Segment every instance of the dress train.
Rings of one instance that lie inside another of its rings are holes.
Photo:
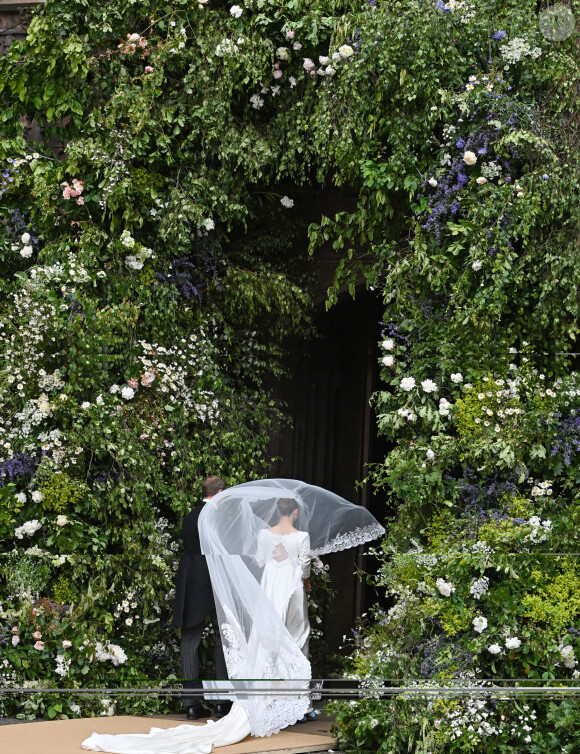
[[[238,742],[250,735],[250,724],[244,707],[235,701],[227,715],[215,722],[210,720],[204,724],[185,724],[167,729],[152,728],[148,734],[102,734],[94,733],[81,744],[84,750],[104,752],[111,754],[208,754],[216,747],[228,746]]]

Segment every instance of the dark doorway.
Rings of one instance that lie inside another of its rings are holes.
[[[357,486],[366,477],[368,464],[384,459],[383,443],[376,437],[375,419],[369,404],[370,395],[379,387],[379,353],[378,342],[381,336],[380,322],[383,309],[380,299],[370,291],[357,294],[356,300],[348,299],[326,312],[321,312],[316,321],[319,337],[296,346],[290,360],[291,378],[280,385],[278,397],[287,404],[294,426],[285,428],[272,440],[271,453],[281,459],[273,465],[272,476],[298,479],[330,489],[348,500],[364,505],[382,522],[386,512],[384,500],[374,497],[366,485]],[[337,594],[330,619],[326,620],[324,630],[326,642],[334,651],[340,646],[344,635],[349,635],[356,618],[375,602],[376,594],[354,575],[357,568],[373,567],[359,548],[323,557],[329,563],[333,586]]]

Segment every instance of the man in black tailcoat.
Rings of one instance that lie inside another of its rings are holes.
[[[209,476],[202,484],[203,502],[184,517],[182,525],[182,535],[184,551],[180,559],[177,575],[173,626],[181,628],[180,651],[184,688],[202,688],[202,683],[199,679],[199,650],[207,616],[210,616],[214,637],[215,674],[217,679],[227,679],[227,668],[225,662],[210,577],[205,557],[201,551],[198,523],[199,516],[205,503],[226,487],[224,480],[216,476]],[[188,720],[205,716],[200,697],[184,697]],[[228,711],[230,704],[222,702],[216,705],[216,713],[220,717]]]

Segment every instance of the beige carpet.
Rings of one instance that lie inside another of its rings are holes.
[[[181,715],[166,715],[165,716],[149,717],[120,716],[23,723],[0,726],[0,752],[8,754],[85,754],[79,744],[94,731],[101,733],[147,733],[151,727],[168,728],[186,722]],[[333,749],[335,742],[330,734],[331,720],[324,718],[318,718],[312,721],[287,728],[274,736],[263,738],[248,737],[237,744],[215,750],[219,754],[301,754],[307,752],[318,752]]]

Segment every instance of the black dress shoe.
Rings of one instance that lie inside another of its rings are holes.
[[[187,720],[196,720],[207,716],[204,710],[201,706],[190,706],[187,710]]]
[[[228,714],[231,708],[233,702],[225,702],[221,703],[216,703],[215,708],[216,716],[223,717]]]

